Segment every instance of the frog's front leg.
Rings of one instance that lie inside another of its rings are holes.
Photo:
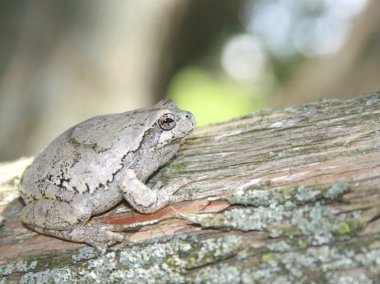
[[[54,200],[43,199],[37,200],[26,205],[21,212],[21,220],[29,227],[38,232],[75,242],[82,242],[94,246],[102,255],[106,250],[106,242],[114,241],[119,242],[127,240],[126,236],[122,234],[113,232],[123,230],[118,226],[97,224],[91,225],[85,224],[91,217],[91,209],[82,202],[76,202],[70,203]]]
[[[124,197],[130,204],[134,208],[138,211],[142,213],[152,213],[166,206],[170,203],[178,202],[186,200],[191,197],[186,195],[178,196],[172,195],[183,186],[189,183],[191,181],[186,178],[180,179],[176,181],[171,182],[170,185],[161,187],[161,183],[151,189],[141,182],[136,176],[135,172],[131,169],[127,169],[121,178],[119,186]]]

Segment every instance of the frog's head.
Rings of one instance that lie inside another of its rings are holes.
[[[156,111],[156,123],[155,121],[156,143],[157,143],[156,147],[160,148],[168,144],[172,144],[177,142],[186,136],[194,129],[195,125],[195,119],[193,115],[189,112],[179,109],[174,102],[168,99],[164,99],[153,106]]]

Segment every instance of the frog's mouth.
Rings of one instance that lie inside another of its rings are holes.
[[[193,132],[194,128],[194,127],[190,129],[189,129],[186,131],[182,131],[180,137],[174,139],[178,140],[181,140],[185,138],[187,136],[192,132]]]

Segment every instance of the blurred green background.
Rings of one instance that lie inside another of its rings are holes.
[[[348,98],[380,89],[380,1],[371,0],[307,0],[303,1],[287,0],[160,0],[150,1],[128,0],[68,0],[64,1],[52,0],[2,0],[0,7],[0,161],[36,154],[62,131],[83,120],[99,114],[121,112],[150,105],[166,96],[171,98],[181,107],[194,113],[199,126],[220,122],[264,108],[276,108],[305,103],[322,98]]]

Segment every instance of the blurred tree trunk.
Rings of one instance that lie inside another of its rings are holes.
[[[311,101],[321,98],[331,98],[335,97],[344,98],[349,98],[361,93],[367,93],[376,91],[380,89],[380,78],[379,74],[380,58],[380,1],[369,1],[367,9],[354,22],[354,27],[347,43],[338,53],[331,55],[308,60],[293,74],[291,79],[274,94],[274,101],[276,106],[282,107]]]
[[[183,144],[176,158],[153,177],[150,183],[160,180],[170,181],[179,176],[191,177],[192,182],[176,194],[192,193],[194,200],[175,204],[149,215],[138,214],[123,205],[96,218],[92,222],[123,224],[133,243],[116,245],[104,256],[98,257],[92,248],[33,233],[20,225],[19,216],[21,205],[16,193],[18,178],[28,161],[2,165],[0,169],[0,186],[3,223],[0,233],[0,273],[5,281],[22,281],[26,283],[56,282],[143,283],[272,283],[378,283],[380,279],[380,189],[380,93],[345,101],[327,100],[277,111],[267,110],[245,116],[225,123],[198,129]]]

